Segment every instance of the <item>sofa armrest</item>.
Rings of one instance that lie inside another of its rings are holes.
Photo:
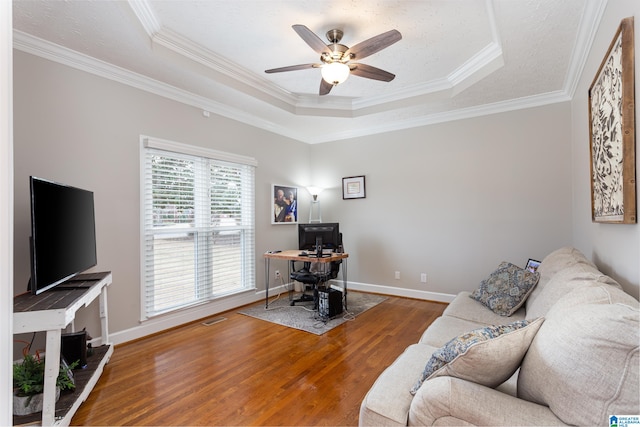
[[[434,425],[523,426],[534,425],[538,426],[549,425],[566,425],[552,413],[548,407],[508,395],[494,389],[461,379],[445,376],[432,379],[424,383],[415,395],[410,407],[408,425]]]

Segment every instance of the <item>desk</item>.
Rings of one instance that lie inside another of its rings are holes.
[[[343,260],[342,266],[343,292],[343,301],[344,309],[347,310],[347,259],[349,255],[346,253],[331,253],[331,257],[326,257],[318,258],[314,256],[300,256],[301,250],[285,250],[287,251],[275,252],[267,252],[264,254],[265,264],[265,275],[266,299],[265,308],[268,308],[270,272],[270,261],[273,259],[287,261],[287,281],[290,281],[290,261],[328,263],[336,261]]]

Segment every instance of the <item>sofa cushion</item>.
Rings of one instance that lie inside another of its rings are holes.
[[[552,252],[543,259],[537,271],[541,275],[538,283],[529,296],[526,302],[526,306],[527,310],[540,293],[542,293],[548,283],[555,274],[566,268],[576,264],[581,264],[592,267],[597,270],[596,266],[592,263],[577,249],[570,247],[563,247]]]
[[[440,316],[423,332],[419,342],[438,348],[443,346],[457,336],[479,328],[483,328],[488,325],[484,323],[471,322],[472,321],[449,316]],[[485,306],[484,310],[489,311]],[[521,320],[525,319],[517,319]]]
[[[506,262],[502,262],[495,271],[490,274],[489,277],[481,282],[479,288],[474,291],[471,295],[472,298],[480,302],[497,314],[505,316],[510,316],[523,304],[539,280],[539,274],[521,268],[513,264]]]
[[[534,297],[536,298],[531,297],[526,304],[526,318],[532,319],[546,315],[548,311],[560,298],[576,288],[598,286],[605,284],[620,288],[620,285],[614,280],[603,274],[590,264],[582,263],[576,263],[559,271],[545,284],[543,289]]]
[[[474,299],[470,298],[471,292],[465,291],[461,291],[446,308],[443,313],[443,317],[453,317],[477,323],[477,327],[506,323],[504,316],[497,314],[490,310],[482,303]],[[517,311],[513,313],[507,321],[511,322],[525,319],[525,314],[524,307],[520,307]],[[453,333],[449,338],[459,334]],[[475,326],[466,330],[475,329]]]
[[[450,377],[439,377],[428,381],[416,394],[412,402],[409,413],[409,426],[558,426],[565,425],[545,406],[536,404],[469,381]]]
[[[616,287],[602,285],[576,289],[563,297],[548,311],[545,322],[536,335],[521,365],[518,381],[518,397],[548,406],[565,423],[575,425],[602,425],[608,423],[608,414],[638,414],[640,351],[640,325],[639,304],[635,299]]]
[[[521,320],[507,325],[488,326],[465,333],[451,340],[433,353],[426,365],[422,374],[411,390],[412,395],[416,393],[423,383],[429,379],[444,375],[460,378],[491,387],[496,387],[508,379],[516,371],[534,336],[544,320],[540,318],[532,321]]]
[[[419,342],[431,345],[438,348],[443,346],[453,338],[470,331],[490,325],[483,323],[475,322],[455,317],[443,315],[433,321],[431,325],[423,332]],[[494,314],[495,316],[500,318],[496,321],[491,325],[505,324],[505,318]],[[524,320],[525,317],[514,319],[513,316],[508,319],[510,323],[517,320]],[[481,304],[473,300],[466,298],[471,302],[481,305]],[[482,306],[485,311],[490,312],[486,307]]]
[[[363,400],[361,405],[359,421],[360,425],[406,426],[409,409],[413,396],[408,392],[424,367],[426,362],[437,348],[424,344],[413,344],[406,348],[404,352],[389,366],[379,376]]]
[[[437,348],[442,347],[452,339],[460,335],[473,330],[484,327],[489,325],[444,315],[434,320],[428,328],[424,332],[419,341],[419,342],[431,345]],[[469,300],[479,305],[481,304],[470,299]],[[487,308],[483,306],[485,311],[489,311]],[[517,319],[521,320],[525,319]]]

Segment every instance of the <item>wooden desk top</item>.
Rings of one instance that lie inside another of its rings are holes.
[[[299,255],[304,251],[298,250],[285,250],[277,253],[269,252],[264,253],[264,257],[267,258],[285,260],[301,261],[312,262],[319,262],[324,263],[337,261],[343,259],[348,258],[348,253],[331,253],[331,256],[327,257],[318,258],[314,256],[303,256]]]

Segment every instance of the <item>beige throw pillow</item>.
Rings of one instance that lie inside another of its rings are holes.
[[[456,337],[435,352],[427,363],[420,378],[411,390],[411,394],[415,394],[425,381],[440,376],[450,376],[467,380],[490,387],[496,387],[511,377],[518,368],[534,337],[544,320],[540,318],[531,321],[523,320],[506,325],[490,326],[474,330]]]

